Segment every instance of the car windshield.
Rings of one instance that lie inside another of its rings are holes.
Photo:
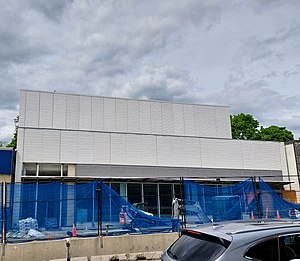
[[[167,251],[168,255],[173,259],[182,261],[199,260],[205,260],[207,261],[214,260],[220,256],[226,249],[229,246],[230,242],[226,240],[220,238],[205,234],[197,233],[199,232],[186,231]]]

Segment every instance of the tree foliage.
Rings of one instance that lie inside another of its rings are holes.
[[[283,142],[290,141],[294,139],[293,133],[285,128],[287,127],[272,126],[265,128],[262,125],[259,129],[260,124],[258,120],[257,120],[250,114],[245,114],[241,113],[241,114],[230,116],[231,121],[232,137],[234,139],[255,140],[274,141]]]
[[[255,119],[252,115],[248,114],[241,113],[241,114],[231,116],[230,119],[231,119],[232,137],[233,139],[237,139],[252,140],[258,139],[258,135],[259,131],[258,129],[259,125],[259,121]]]
[[[19,120],[19,116],[18,116],[14,119],[15,127],[15,128],[12,140],[11,141],[8,145],[7,143],[7,147],[13,147],[15,150],[17,147],[17,138],[18,132]]]

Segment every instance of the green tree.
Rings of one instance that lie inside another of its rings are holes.
[[[286,129],[286,127],[271,126],[266,128],[262,127],[261,126],[260,135],[261,140],[268,141],[274,141],[285,142],[294,140],[294,137],[292,132]]]
[[[19,116],[18,116],[14,119],[15,127],[15,128],[12,140],[11,141],[8,145],[7,143],[7,147],[12,147],[16,149],[17,145],[17,138],[18,132],[19,120]]]
[[[255,119],[252,115],[248,114],[241,113],[237,115],[230,116],[232,133],[232,137],[233,139],[254,140],[259,139],[258,135],[259,133],[259,128],[258,130],[259,124],[260,126],[259,121]]]

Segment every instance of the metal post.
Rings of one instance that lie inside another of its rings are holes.
[[[258,219],[262,218],[261,217],[261,213],[260,206],[259,197],[257,192],[256,183],[256,177],[254,176],[253,175],[252,180],[254,188],[254,191],[257,204],[257,211]]]
[[[2,243],[5,244],[6,242],[6,183],[4,183],[6,182],[2,183],[2,207],[1,205],[2,209]]]
[[[182,229],[186,229],[186,214],[185,209],[184,194],[184,190],[183,177],[180,177],[180,187],[181,201],[181,205],[180,203],[181,207],[180,207],[182,218]]]
[[[96,188],[98,204],[98,236],[102,235],[102,216],[101,199],[101,193],[102,191],[100,182],[98,180],[97,188]]]

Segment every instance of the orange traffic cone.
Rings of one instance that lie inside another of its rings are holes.
[[[72,236],[75,237],[77,236],[77,233],[75,224],[73,222],[72,232]]]
[[[276,219],[279,220],[281,219],[279,211],[277,209],[277,212]]]
[[[266,214],[265,218],[268,219],[268,211],[269,211],[267,207],[266,210]]]
[[[251,211],[251,219],[255,219],[253,211]]]

